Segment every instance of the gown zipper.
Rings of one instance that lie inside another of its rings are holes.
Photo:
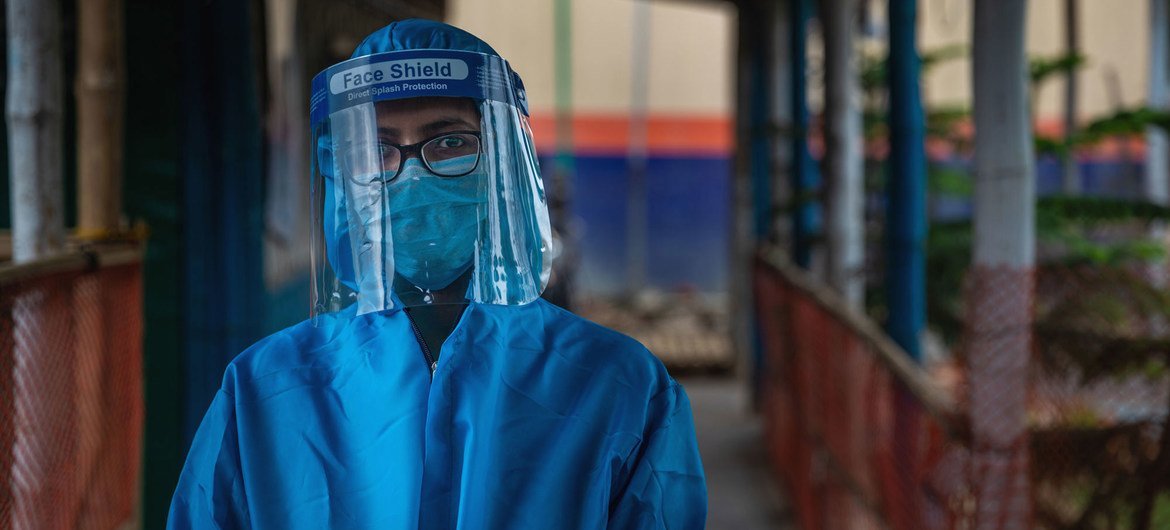
[[[430,370],[432,380],[437,369],[437,362],[434,358],[420,331],[411,317],[407,315],[412,330],[417,340],[420,345],[426,362]]]

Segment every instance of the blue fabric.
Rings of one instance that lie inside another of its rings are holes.
[[[456,27],[441,22],[423,19],[408,19],[391,23],[366,37],[352,53],[351,58],[385,52],[426,49],[444,49],[476,52],[494,56],[500,56],[491,46],[474,35]]]
[[[304,322],[261,341],[234,360],[197,434],[172,503],[170,529],[458,528],[462,529],[703,528],[706,510],[705,485],[687,396],[658,361],[638,343],[540,300],[521,306],[471,304],[442,349],[434,379],[403,311],[393,311],[356,316],[324,315],[316,327]]]

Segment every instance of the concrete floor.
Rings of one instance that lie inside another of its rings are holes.
[[[688,377],[679,379],[691,400],[700,448],[707,480],[709,502],[707,528],[713,530],[795,529],[781,489],[768,468],[762,442],[762,435],[759,417],[751,412],[746,385],[735,377]]]

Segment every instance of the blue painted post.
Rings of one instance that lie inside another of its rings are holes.
[[[793,124],[792,139],[793,168],[792,175],[792,198],[794,207],[792,222],[793,261],[806,270],[811,264],[812,245],[817,229],[816,205],[813,196],[819,180],[816,166],[809,151],[807,139],[810,119],[807,101],[807,24],[812,12],[810,0],[794,0],[789,3],[791,9],[792,39],[791,47]]]
[[[262,150],[261,116],[252,63],[239,58],[250,56],[252,9],[249,3],[185,1],[184,5],[182,51],[183,143],[181,147],[183,195],[182,212],[184,282],[182,298],[184,354],[184,441],[189,443],[221,383],[226,364],[260,336],[263,315],[262,220]]]
[[[885,283],[888,306],[887,333],[916,360],[921,361],[920,335],[925,323],[926,160],[924,146],[924,117],[919,86],[919,58],[916,46],[916,0],[890,0],[889,5],[889,56],[888,60],[890,155],[886,208],[887,223],[886,244],[887,265]]]
[[[752,398],[758,403],[766,369],[759,329],[760,325],[752,300],[753,269],[751,262],[754,251],[770,236],[773,216],[771,137],[769,130],[771,88],[768,59],[773,55],[766,52],[772,29],[768,27],[772,22],[769,10],[758,2],[740,4],[737,53],[737,120],[740,124],[737,133],[737,178],[745,179],[744,194],[737,193],[736,202],[750,208],[750,216],[740,217],[744,226],[742,237],[737,232],[737,243],[744,246],[736,249],[736,256],[743,256],[744,262],[742,290],[744,306],[740,306],[743,325],[738,336],[742,345],[750,348],[752,367]]]
[[[919,58],[916,47],[916,0],[889,0],[889,56],[888,60],[890,160],[887,188],[886,268],[887,332],[915,361],[922,362],[920,334],[925,322],[925,237],[926,233],[924,119],[919,87]],[[906,500],[902,512],[910,521],[918,521],[920,507],[916,496],[908,494],[914,489],[914,478],[909,470],[915,469],[919,458],[918,439],[920,413],[914,398],[902,385],[895,387],[895,402],[893,419],[895,464],[899,470],[897,486]]]

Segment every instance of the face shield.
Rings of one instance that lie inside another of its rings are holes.
[[[312,315],[345,311],[361,314],[418,305],[471,302],[519,306],[537,299],[547,283],[551,266],[551,237],[545,197],[529,126],[524,91],[519,78],[499,56],[455,50],[413,50],[373,54],[344,61],[314,77],[310,105],[312,144],[315,148],[311,179],[312,250]]]

